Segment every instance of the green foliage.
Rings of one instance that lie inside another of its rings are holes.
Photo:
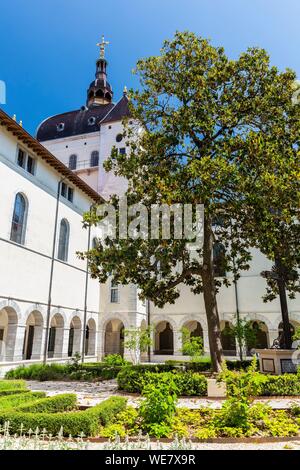
[[[10,379],[19,378],[27,380],[38,380],[42,381],[53,380],[61,380],[68,376],[72,370],[69,365],[53,363],[49,364],[33,364],[29,366],[20,366],[7,372],[5,378]]]
[[[28,366],[20,366],[7,372],[6,377],[7,379],[20,378],[27,380],[38,380],[42,381],[55,380],[91,380],[98,379],[102,380],[115,378],[122,367],[122,365],[110,365],[106,362],[101,363],[86,363],[76,366],[68,364],[58,364],[54,363],[45,365],[41,364],[35,364]]]
[[[20,405],[15,407],[15,411],[24,412],[39,413],[43,412],[50,413],[56,413],[62,411],[70,411],[76,408],[77,397],[76,394],[67,393],[65,394],[60,394],[52,397],[42,398],[31,403],[20,404]]]
[[[142,394],[146,399],[141,404],[139,410],[139,414],[142,419],[142,423],[143,429],[151,435],[158,437],[168,436],[170,432],[172,420],[176,411],[177,397],[178,389],[170,374],[160,374],[159,381],[154,384],[149,382],[143,387]]]
[[[0,410],[0,426],[9,421],[11,432],[19,434],[21,430],[25,432],[39,428],[40,430],[45,429],[49,433],[56,435],[63,429],[63,435],[81,436],[82,432],[85,436],[94,436],[98,434],[100,425],[105,426],[112,422],[114,418],[117,414],[125,409],[126,405],[126,399],[119,397],[112,397],[97,405],[85,411],[77,411],[51,413],[43,412],[34,412],[6,411]]]
[[[298,374],[284,374],[277,376],[273,375],[269,375],[263,384],[262,388],[259,392],[260,395],[269,396],[293,396],[300,395],[300,382]]]
[[[6,396],[0,396],[0,408],[1,410],[8,409],[13,409],[19,406],[19,405],[32,403],[40,399],[41,398],[45,398],[46,394],[45,392],[29,392],[24,393],[13,394]]]
[[[102,437],[110,438],[111,439],[116,437],[117,436],[124,438],[127,434],[124,425],[116,423],[112,423],[114,424],[111,424],[106,427],[102,427],[100,430],[99,436]]]
[[[182,340],[182,354],[190,356],[192,362],[199,361],[201,357],[204,353],[203,346],[203,338],[199,337],[192,336],[190,330],[187,328],[183,327],[181,330]]]
[[[252,327],[252,322],[243,318],[237,319],[237,317],[230,327],[226,326],[223,331],[224,334],[231,336],[236,339],[240,347],[241,356],[243,351],[243,345],[245,344],[250,349],[255,347],[257,342],[257,334],[256,330]]]
[[[129,392],[137,393],[141,393],[144,387],[148,384],[152,384],[156,386],[169,380],[175,383],[179,395],[193,396],[191,395],[205,396],[207,392],[207,381],[204,376],[191,371],[183,372],[145,372],[142,370],[138,371],[133,367],[129,367],[122,370],[117,377],[119,389]]]
[[[0,380],[0,392],[4,390],[15,390],[19,389],[23,390],[26,389],[26,384],[24,380]]]
[[[102,363],[110,366],[122,366],[128,364],[128,360],[127,362],[120,354],[110,354],[106,356],[105,356]]]

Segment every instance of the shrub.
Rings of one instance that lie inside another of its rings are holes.
[[[51,397],[46,398],[42,398],[38,400],[31,403],[20,404],[15,410],[18,411],[36,413],[46,412],[47,413],[56,413],[62,411],[68,411],[73,410],[76,406],[77,398],[76,394],[69,394],[61,394]]]
[[[26,389],[26,384],[24,380],[0,380],[0,391],[7,390],[11,390],[11,389],[15,390],[17,389],[22,390]]]
[[[141,404],[139,410],[139,414],[142,419],[142,426],[149,434],[157,437],[168,436],[171,430],[172,420],[176,412],[177,396],[178,389],[174,381],[171,377],[166,374],[160,374],[159,382],[153,383],[149,383],[143,387],[142,394],[146,398]]]
[[[192,395],[205,396],[207,392],[207,381],[204,376],[191,371],[187,372],[150,372],[148,371],[144,373],[135,367],[127,367],[120,371],[117,377],[119,389],[134,393],[141,393],[145,385],[150,383],[157,384],[166,380],[173,380],[178,390],[178,394],[181,395],[191,396]]]
[[[269,375],[264,383],[263,382],[262,388],[259,394],[263,396],[293,396],[300,395],[300,378],[298,374],[284,374],[277,376]]]
[[[0,411],[0,423],[2,426],[5,422],[9,422],[10,432],[19,434],[22,429],[22,433],[37,429],[41,430],[45,429],[50,434],[57,435],[62,429],[65,436],[71,435],[75,437],[80,435],[91,436],[97,435],[100,425],[106,425],[110,423],[115,415],[124,410],[126,406],[126,399],[119,397],[111,397],[98,405],[85,411],[73,412],[43,413],[12,411]]]
[[[128,400],[122,397],[114,396],[93,407],[86,411],[86,413],[95,414],[102,425],[105,426],[111,422],[112,422],[116,415],[125,410],[127,401]]]
[[[70,369],[70,365],[52,363],[54,364],[33,364],[29,366],[20,366],[7,372],[5,377],[8,379],[15,378],[19,378],[27,380],[38,380],[42,381],[53,380],[60,380],[68,376]]]
[[[40,399],[45,397],[47,393],[43,392],[28,392],[26,393],[21,393],[4,396],[0,397],[0,410],[14,408],[22,404],[32,403],[33,402]]]
[[[105,365],[116,366],[122,366],[126,364],[129,364],[129,362],[124,359],[120,354],[111,354],[104,357],[103,362]]]

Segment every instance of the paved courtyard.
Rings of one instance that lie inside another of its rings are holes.
[[[76,393],[80,405],[87,406],[92,406],[99,403],[111,396],[116,395],[121,395],[128,398],[128,404],[137,407],[141,397],[131,394],[123,393],[117,390],[117,384],[116,380],[108,380],[106,381],[92,383],[88,382],[72,381],[68,382],[62,381],[47,381],[43,382],[35,381],[27,381],[28,387],[34,391],[45,391],[49,396],[61,393]],[[219,409],[222,405],[223,399],[192,398],[179,398],[178,403],[178,407],[186,407],[192,409],[196,409],[204,407],[209,407],[215,409]],[[280,398],[261,398],[254,401],[259,402],[268,403],[273,409],[281,409],[288,408],[296,403],[300,406],[300,397],[290,398]]]

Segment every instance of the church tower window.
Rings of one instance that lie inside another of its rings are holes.
[[[90,165],[91,167],[95,167],[98,166],[99,162],[99,152],[97,151],[93,151],[91,152]]]
[[[75,170],[77,166],[77,156],[76,154],[72,154],[71,156],[70,154],[69,161],[69,167],[71,170]]]

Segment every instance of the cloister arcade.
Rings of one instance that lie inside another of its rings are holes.
[[[12,306],[0,302],[0,362],[40,361],[44,353],[46,330],[46,314],[45,309],[29,308],[22,314],[21,309],[15,302],[11,302]],[[50,359],[63,359],[73,356],[77,352],[81,353],[82,348],[83,320],[79,315],[74,313],[70,314],[55,312],[51,313],[47,346],[47,357]],[[87,319],[85,335],[85,352],[86,356],[96,356],[97,352],[97,326],[96,319],[91,317]]]

